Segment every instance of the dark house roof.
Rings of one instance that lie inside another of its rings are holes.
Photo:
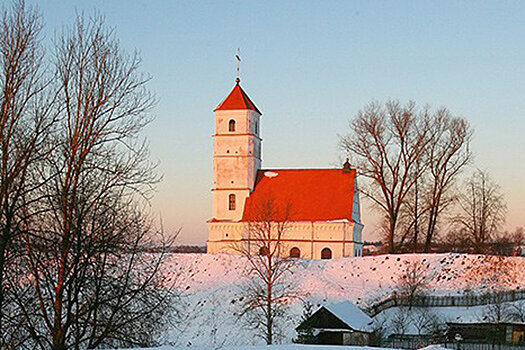
[[[310,328],[335,329],[346,329],[359,332],[370,333],[373,331],[372,326],[373,320],[361,310],[352,303],[348,301],[323,306],[313,314],[306,320],[301,323],[296,329],[298,331],[304,330]]]

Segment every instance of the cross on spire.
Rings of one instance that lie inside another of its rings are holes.
[[[238,85],[240,81],[240,60],[241,62],[240,53],[240,48],[238,48],[235,56],[236,60],[236,75],[237,75],[235,80]]]

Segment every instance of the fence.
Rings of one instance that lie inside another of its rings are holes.
[[[504,302],[509,302],[521,300],[525,300],[525,291],[518,290],[516,291],[509,291],[490,293],[479,295],[449,296],[418,296],[410,298],[397,296],[394,296],[372,305],[365,310],[372,317],[389,308],[397,306],[430,307],[459,306],[471,306],[493,304]]]
[[[420,339],[388,339],[380,343],[381,347],[399,349],[420,349],[430,345],[438,345],[447,349],[464,350],[525,350],[525,345],[500,344],[478,343],[459,343],[453,342],[445,343],[447,342],[437,343],[430,340]]]

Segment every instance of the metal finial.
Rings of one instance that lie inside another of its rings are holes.
[[[343,172],[346,173],[350,172],[351,170],[351,165],[348,158],[347,158],[344,164],[343,165]]]
[[[237,75],[235,80],[238,85],[240,81],[240,60],[241,62],[240,53],[240,48],[237,49],[237,54],[235,55],[236,61],[237,59],[236,66],[236,75]]]

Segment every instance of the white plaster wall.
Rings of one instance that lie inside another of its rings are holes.
[[[209,234],[207,245],[207,252],[213,254],[220,253],[234,254],[238,252],[234,248],[234,244],[239,244],[242,238],[242,233],[244,229],[244,224],[239,222],[225,223],[218,223],[208,222]]]
[[[243,156],[252,156],[260,159],[259,155],[256,151],[256,147],[260,146],[260,139],[252,135],[245,134],[241,135],[231,134],[226,135],[214,135],[213,144],[213,157],[220,157]]]
[[[215,111],[215,134],[213,138],[213,173],[212,196],[212,215],[214,219],[219,220],[236,221],[241,220],[246,198],[254,187],[257,171],[261,166],[261,139],[255,133],[256,126],[259,122],[260,115],[256,111],[238,110],[234,111]],[[229,194],[233,194],[237,197],[235,210],[229,210]],[[236,122],[235,131],[229,132],[229,122],[232,118]],[[256,130],[260,133],[260,124]]]
[[[229,120],[234,119],[236,122],[236,129],[234,133],[244,133],[244,134],[248,133],[260,135],[260,118],[260,114],[254,111],[250,110],[230,110],[226,111],[215,111],[215,134],[233,134],[228,130],[228,126]],[[258,131],[259,132],[255,133],[256,124],[259,124]]]
[[[354,222],[361,223],[360,206],[359,192],[357,180],[357,176],[355,176],[354,181],[354,193],[352,209],[352,219]]]
[[[353,246],[354,246],[353,242],[339,243],[341,242],[314,242],[314,250],[313,259],[321,259],[321,251],[325,248],[329,248],[332,252],[332,258],[349,257],[354,257],[353,253],[354,251]]]
[[[332,253],[332,258],[355,256],[361,256],[361,242],[354,242],[352,238],[356,226],[352,223],[308,222],[295,222],[290,224],[284,236],[283,243],[283,256],[288,256],[291,248],[296,247],[300,249],[302,258],[307,258],[320,259],[322,249],[327,248],[331,249]],[[248,228],[246,223],[240,222],[232,223],[208,223],[210,232],[208,243],[208,253],[222,253],[235,254],[239,252],[232,247],[241,244],[247,244],[248,236]],[[252,249],[254,254],[257,253],[258,248],[253,244]],[[244,243],[240,242],[244,239]]]
[[[249,189],[240,190],[230,189],[213,189],[212,192],[212,212],[213,218],[217,220],[236,221],[241,221],[245,202],[250,193]],[[235,210],[229,210],[229,194],[235,194],[236,198],[236,203]]]
[[[261,163],[261,161],[253,157],[233,156],[228,157],[213,157],[213,172],[214,172],[212,189],[246,189],[253,190],[254,184],[258,169]]]

